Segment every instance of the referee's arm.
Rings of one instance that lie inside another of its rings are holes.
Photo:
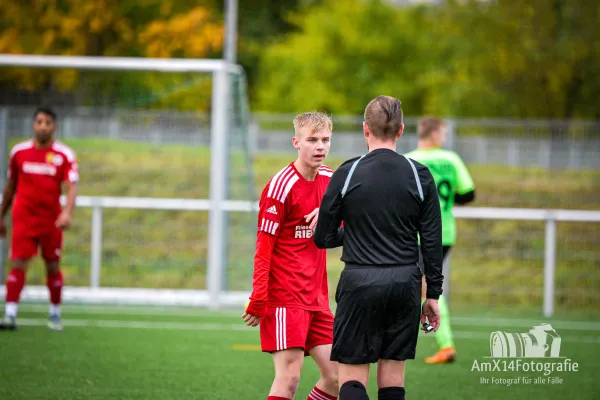
[[[319,210],[318,219],[313,237],[315,243],[318,248],[334,248],[343,245],[343,238],[344,228],[340,226],[343,219],[342,212],[342,197],[341,193],[347,173],[342,172],[338,169],[333,174],[324,195]]]
[[[421,241],[421,245],[427,288],[426,298],[430,299],[438,299],[442,292],[443,277],[442,272],[443,259],[442,242],[442,226],[440,205],[436,186],[432,174],[427,170],[427,177],[425,181],[429,183],[424,188],[424,200],[421,207],[419,230]]]

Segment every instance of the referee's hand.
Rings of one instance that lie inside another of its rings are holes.
[[[426,299],[422,307],[421,323],[424,324],[428,322],[435,332],[439,329],[440,321],[440,313],[439,311],[438,300],[434,299]],[[424,328],[421,329],[425,330]]]

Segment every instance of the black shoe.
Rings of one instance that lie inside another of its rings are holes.
[[[16,318],[14,317],[4,316],[4,318],[0,320],[0,330],[11,330],[13,331],[17,329]]]

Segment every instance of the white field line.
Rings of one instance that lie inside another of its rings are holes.
[[[219,311],[212,311],[202,308],[155,307],[106,306],[72,305],[63,305],[63,313],[85,314],[126,315],[143,315],[185,317],[240,317],[244,310],[227,309]],[[600,331],[600,322],[558,320],[538,318],[531,318],[473,317],[451,317],[451,323],[455,326],[482,326],[491,327],[495,330],[503,330],[514,327],[520,327],[527,329],[534,325],[541,323],[550,323],[555,329],[562,330]],[[27,312],[48,312],[48,306],[43,304],[22,304],[19,310]]]
[[[177,330],[194,330],[217,331],[245,331],[258,333],[258,330],[245,326],[240,319],[240,324],[199,323],[170,322],[135,321],[117,320],[99,320],[77,319],[63,319],[62,324],[66,327],[88,327],[115,328],[154,329]],[[39,326],[46,325],[47,319],[18,318],[16,324],[26,326]]]
[[[243,312],[242,307],[238,310],[230,309],[215,311],[208,310],[204,308],[197,308],[165,307],[121,306],[117,305],[111,306],[69,305],[62,305],[63,313],[83,314],[126,315],[145,315],[187,317],[225,317],[240,316]],[[48,312],[48,305],[42,304],[28,304],[26,303],[19,306],[19,311],[32,312]]]
[[[459,326],[485,326],[494,327],[498,330],[501,330],[507,327],[530,327],[542,323],[547,323],[551,324],[553,328],[562,330],[600,331],[600,322],[557,320],[538,318],[533,318],[529,319],[525,318],[514,318],[492,317],[481,318],[473,317],[451,317],[451,324]]]
[[[220,332],[233,331],[239,332],[243,331],[255,334],[258,334],[258,330],[246,326],[242,323],[238,324],[198,323],[169,322],[132,321],[114,320],[63,319],[63,325],[66,327],[88,327],[109,328],[132,329],[154,329],[177,330],[222,331]],[[459,339],[466,339],[489,340],[490,334],[483,332],[474,332],[455,330],[452,334]],[[567,342],[574,343],[600,344],[600,336],[573,336],[570,335],[561,337]],[[43,326],[47,323],[45,319],[19,318],[17,322],[19,325],[28,326]],[[434,337],[434,335],[427,335],[420,333],[421,336],[425,336]]]

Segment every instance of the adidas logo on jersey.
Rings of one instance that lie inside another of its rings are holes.
[[[272,206],[271,207],[267,209],[267,213],[270,213],[276,215],[278,214],[275,206],[274,205]]]

